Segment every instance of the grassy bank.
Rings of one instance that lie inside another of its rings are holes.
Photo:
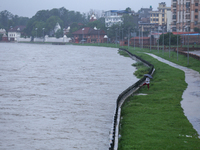
[[[151,57],[147,55],[139,52],[149,52],[148,48],[141,51],[138,49],[134,50],[130,47],[130,51],[148,61],[154,65],[156,70],[154,74],[154,78],[151,82],[149,92],[146,86],[141,88],[138,92],[148,94],[146,95],[135,95],[127,99],[122,108],[122,114],[121,127],[120,131],[121,137],[119,141],[119,150],[142,149],[154,150],[157,149],[174,149],[178,150],[189,149],[200,149],[200,140],[197,133],[189,122],[185,116],[181,107],[180,102],[182,99],[182,95],[187,86],[185,82],[185,77],[184,72],[178,69],[173,68],[166,64],[162,63]],[[192,59],[190,65],[183,62],[187,61],[186,56],[179,59],[180,63],[190,68],[194,68],[194,70],[198,70],[200,62]],[[176,54],[172,54],[169,60],[177,61],[174,55]],[[162,55],[167,59],[168,54],[167,52]],[[152,53],[159,54],[155,49]]]

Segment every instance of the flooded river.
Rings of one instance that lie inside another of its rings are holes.
[[[133,60],[119,55],[117,49],[111,48],[71,46],[64,45],[62,46],[50,45],[7,43],[0,43],[0,149],[7,150],[61,150],[107,150],[109,146],[109,132],[111,129],[115,108],[116,100],[119,94],[138,80],[133,75],[135,68],[131,66]]]

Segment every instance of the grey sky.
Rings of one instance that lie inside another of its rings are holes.
[[[42,10],[49,10],[53,8],[59,8],[64,7],[69,10],[79,11],[79,12],[83,13],[87,13],[90,9],[107,11],[108,10],[123,10],[129,6],[132,10],[137,11],[141,8],[149,8],[151,5],[155,11],[156,9],[157,11],[158,3],[162,2],[166,2],[167,6],[170,7],[171,5],[171,0],[53,0],[55,1],[49,0],[0,0],[0,11],[7,10],[13,14],[16,15],[25,17],[29,17],[29,18],[35,15],[37,11]]]

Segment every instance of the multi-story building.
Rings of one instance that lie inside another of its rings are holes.
[[[164,2],[160,3],[159,2],[159,6],[157,11],[150,11],[150,23],[155,23],[161,26],[167,26],[167,22],[168,23],[170,24],[171,23],[170,19],[172,17],[168,15],[171,10],[171,7],[166,7],[166,3]],[[170,23],[169,22],[170,20]]]
[[[187,31],[194,32],[195,27],[196,28],[200,28],[200,0],[171,0],[172,21],[171,26],[172,30],[174,31],[183,32]]]
[[[105,24],[106,27],[110,27],[114,24],[121,24],[123,22],[122,18],[123,14],[128,14],[128,12],[124,10],[112,10],[104,12]]]
[[[150,12],[153,10],[151,6],[149,7],[151,8],[141,8],[138,12],[140,20],[140,22],[145,23],[150,23]]]

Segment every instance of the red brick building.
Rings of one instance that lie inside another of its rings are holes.
[[[79,30],[72,33],[73,36],[75,41],[73,42],[77,43],[82,42],[80,41],[84,40],[84,42],[89,43],[103,43],[104,41],[104,36],[106,35],[105,31],[101,30],[94,29],[89,27],[84,27],[86,28],[83,28]]]
[[[150,37],[133,37],[132,39],[131,37],[130,44],[133,45],[134,45],[134,41],[135,41],[135,45],[139,46],[139,42],[141,46],[143,42],[143,45],[150,45]],[[151,39],[151,44],[153,44],[154,38]]]

